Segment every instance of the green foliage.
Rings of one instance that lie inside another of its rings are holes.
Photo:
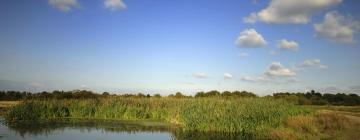
[[[66,118],[110,119],[111,120],[156,120],[170,123],[178,125],[184,130],[193,130],[207,132],[231,132],[253,134],[251,133],[263,134],[267,133],[269,128],[275,128],[279,126],[283,120],[290,116],[294,116],[309,112],[301,107],[290,104],[285,101],[262,98],[238,98],[234,99],[216,98],[143,98],[111,97],[106,98],[86,99],[41,100],[35,100],[27,101],[12,108],[6,117],[7,121],[51,119]]]
[[[105,96],[109,96],[111,94],[107,92],[103,92],[102,95]]]
[[[161,95],[159,94],[154,94],[153,97],[160,98],[161,98]]]
[[[24,100],[41,99],[45,100],[50,99],[86,99],[105,98],[109,96],[116,97],[133,97],[140,98],[161,97],[159,93],[152,96],[149,94],[137,93],[139,94],[111,94],[107,92],[103,92],[102,94],[98,94],[91,91],[84,90],[62,91],[58,91],[56,90],[52,92],[45,92],[36,93],[13,91],[0,91],[0,100],[6,100],[10,101],[15,100]],[[306,93],[290,93],[288,92],[274,93],[273,96],[267,96],[264,98],[269,98],[273,97],[277,99],[283,99],[296,104],[301,105],[344,105],[349,106],[360,105],[360,96],[357,94],[343,94],[345,93],[330,94],[328,93],[322,94],[313,90]],[[225,91],[221,92],[214,90],[206,92],[199,92],[195,94],[194,98],[204,97],[223,98],[227,99],[242,98],[255,98],[259,96],[251,92],[243,91]],[[192,98],[192,96],[187,96],[180,92],[176,92],[178,93],[168,95],[168,97],[181,98]]]
[[[212,90],[212,91],[206,92],[200,92],[196,93],[195,97],[220,97],[229,98],[246,97],[257,97],[257,95],[253,94],[255,93],[244,91],[235,91],[231,92],[229,91],[225,91],[222,93],[218,92],[220,91]]]
[[[349,106],[360,105],[360,97],[356,94],[346,94],[342,93],[334,94],[330,94],[328,93],[322,94],[313,90],[311,92],[303,93],[287,93],[289,92],[281,93],[275,93],[274,92],[273,97],[277,99],[284,99],[290,102],[301,105],[344,105]]]

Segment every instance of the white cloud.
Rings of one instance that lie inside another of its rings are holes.
[[[49,2],[49,6],[50,5],[62,11],[67,12],[71,11],[72,8],[76,8],[80,6],[77,1],[78,0],[49,0],[48,4]]]
[[[340,43],[348,44],[355,43],[354,35],[358,33],[360,29],[360,22],[354,20],[349,16],[346,17],[341,15],[337,12],[335,11],[331,11],[333,12],[329,12],[325,15],[324,20],[322,23],[314,24],[314,27],[316,32],[316,36],[326,38],[332,41]]]
[[[300,67],[305,68],[310,67],[323,69],[327,69],[327,66],[322,64],[320,60],[318,59],[308,59],[310,60],[306,60],[300,64]]]
[[[203,79],[208,77],[206,73],[199,72],[201,73],[196,73],[193,75],[197,78],[202,78]]]
[[[279,41],[277,47],[283,50],[296,51],[298,51],[299,47],[298,43],[294,41],[289,41],[285,39],[283,39]]]
[[[270,53],[268,54],[273,55],[277,55],[279,53],[276,51],[272,51],[274,50],[268,52]]]
[[[248,76],[244,76],[240,78],[242,79],[240,80],[247,82],[264,82],[268,80],[264,77],[262,76],[256,77]]]
[[[245,57],[249,56],[249,54],[244,52],[243,52],[238,55],[241,57]]]
[[[287,84],[292,84],[301,82],[300,80],[293,78],[288,78],[274,77],[270,77],[265,75],[260,75],[262,76],[253,77],[251,76],[247,76],[241,77],[241,80],[245,82],[255,83],[268,84],[282,84],[280,85]]]
[[[254,82],[258,81],[254,78],[249,76],[245,76],[241,77],[241,80],[249,82]]]
[[[255,29],[246,29],[240,33],[240,35],[237,39],[235,43],[238,47],[251,48],[256,48],[265,46],[267,43],[261,34],[257,33]]]
[[[265,83],[276,84],[281,84],[296,83],[300,81],[296,79],[294,79],[296,74],[294,71],[287,68],[286,68],[279,63],[281,62],[272,62],[268,68],[264,73],[259,76],[245,76],[241,77],[241,80],[247,82],[258,83],[262,83],[267,84]]]
[[[104,0],[104,4],[105,8],[109,9],[113,11],[125,9],[126,7],[125,3],[121,0]]]
[[[285,66],[282,66],[280,62],[272,62],[269,67],[265,72],[264,75],[268,76],[277,77],[291,77],[296,75],[297,74],[293,71],[289,69],[284,67]]]
[[[321,10],[338,4],[342,2],[342,0],[272,0],[269,5],[269,6],[264,9],[260,10],[262,11],[252,13],[247,17],[242,20],[247,23],[254,23],[257,21],[261,21],[266,23],[283,24],[306,24],[311,20],[311,16]]]
[[[224,73],[224,79],[232,79],[233,77],[234,76],[228,73]]]
[[[252,13],[247,17],[243,18],[243,21],[246,23],[256,23],[257,17],[256,13]]]

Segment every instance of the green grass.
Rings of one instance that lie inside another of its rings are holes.
[[[330,106],[332,105],[328,106],[315,106],[311,105],[313,106],[308,106],[308,108],[311,108],[315,110],[330,111],[336,111],[338,113],[348,115],[360,117],[360,106]]]
[[[78,118],[95,119],[118,120],[154,120],[173,124],[179,126],[182,130],[187,131],[218,132],[255,134],[260,136],[267,135],[271,129],[279,127],[284,120],[289,117],[307,113],[310,112],[302,107],[290,104],[285,101],[262,98],[222,99],[220,98],[184,98],[180,99],[168,98],[136,98],[112,97],[110,98],[89,99],[81,100],[72,99],[64,100],[34,100],[26,101],[12,108],[7,114],[6,119],[9,122],[13,122],[29,120],[36,121],[64,118]]]
[[[181,130],[175,132],[181,136],[182,133],[191,135],[198,134],[214,134],[225,133],[231,136],[238,137],[240,133],[245,138],[276,139],[351,139],[359,137],[356,131],[360,131],[358,118],[347,118],[348,113],[355,114],[359,112],[359,106],[348,107],[336,106],[302,106],[294,105],[284,100],[277,100],[269,98],[239,98],[235,99],[215,98],[160,98],[106,97],[107,98],[84,99],[44,100],[29,100],[12,107],[7,113],[5,117],[8,123],[15,123],[29,121],[32,123],[38,122],[62,120],[70,120],[75,122],[79,120],[129,121],[144,122],[159,122]]]

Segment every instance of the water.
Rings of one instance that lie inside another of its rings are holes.
[[[240,135],[230,134],[209,133],[189,132],[184,132],[173,126],[161,124],[162,123],[144,122],[139,123],[137,122],[100,122],[88,121],[76,122],[60,121],[54,122],[32,123],[21,123],[14,125],[7,125],[2,121],[0,121],[0,139],[9,140],[62,140],[66,139],[87,140],[131,140],[203,140],[209,140],[213,139],[220,140],[231,140],[249,138]]]

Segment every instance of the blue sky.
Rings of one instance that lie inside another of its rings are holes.
[[[255,1],[229,0],[225,1],[213,0],[183,0],[179,1],[157,0],[99,0],[95,1],[79,0],[1,0],[0,5],[0,90],[26,90],[30,91],[87,89],[99,92],[106,91],[117,93],[135,92],[168,94],[178,91],[191,95],[198,91],[219,90],[245,90],[254,92],[260,95],[265,95],[281,91],[302,92],[313,89],[323,92],[345,92],[360,93],[360,87],[360,50],[359,41],[360,21],[359,0],[277,0]]]

